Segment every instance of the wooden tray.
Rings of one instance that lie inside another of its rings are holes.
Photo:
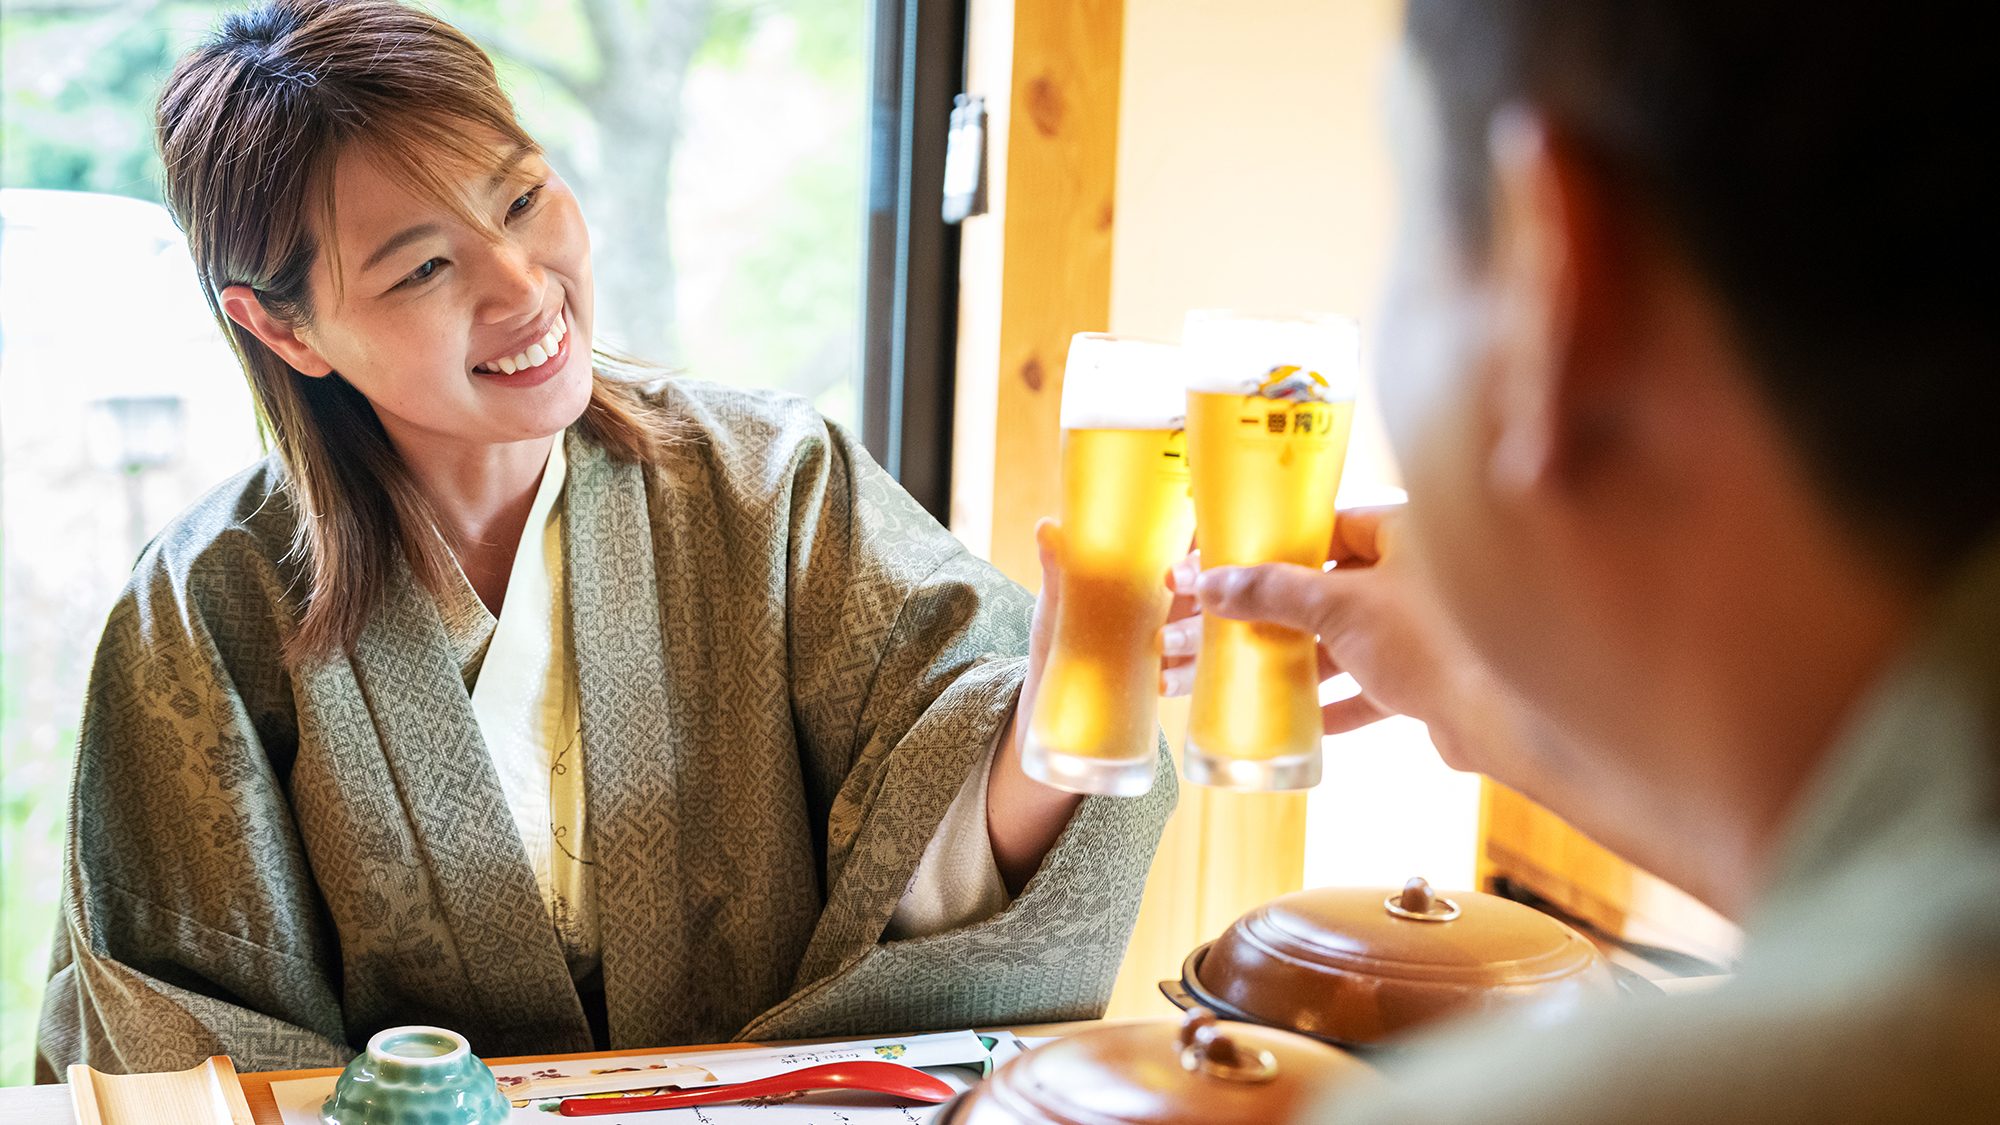
[[[84,1064],[72,1065],[68,1072],[78,1125],[256,1125],[230,1058],[216,1055],[194,1069],[178,1072],[123,1075],[104,1074]]]

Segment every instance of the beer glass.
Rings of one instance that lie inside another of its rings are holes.
[[[1339,483],[1359,380],[1358,327],[1349,319],[1325,316],[1261,318],[1197,309],[1187,319],[1183,344],[1188,366],[1188,450],[1203,567],[1287,562],[1318,569],[1327,561]],[[1306,789],[1320,780],[1322,730],[1316,638],[1285,627],[1204,616],[1184,759],[1184,775],[1193,783],[1243,792]]]
[[[1068,791],[1127,796],[1144,794],[1154,782],[1161,630],[1170,608],[1165,574],[1188,550],[1194,522],[1182,427],[1186,397],[1178,347],[1084,332],[1073,338],[1066,366],[1061,411],[1060,584],[1053,643],[1039,686],[1023,754],[1023,768],[1032,777]]]

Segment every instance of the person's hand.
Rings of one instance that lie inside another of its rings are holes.
[[[1401,509],[1397,507],[1350,509],[1339,514],[1329,556],[1338,566],[1329,572],[1281,563],[1200,571],[1198,555],[1192,554],[1175,567],[1170,582],[1177,599],[1221,617],[1270,622],[1318,637],[1321,679],[1347,672],[1363,690],[1322,707],[1324,731],[1341,734],[1393,714],[1407,714],[1430,724],[1434,741],[1449,765],[1467,769],[1468,744],[1457,732],[1482,725],[1496,701],[1485,667],[1465,647],[1440,610],[1414,584],[1394,555],[1395,525]],[[1178,695],[1192,691],[1192,659],[1200,647],[1200,618],[1168,624],[1161,639],[1170,665],[1163,675],[1163,694]]]
[[[1034,531],[1042,577],[1041,587],[1036,596],[1031,623],[1029,663],[1017,704],[1014,732],[1017,741],[1024,739],[1038,689],[1053,644],[1061,586],[1061,526],[1054,518],[1044,517],[1037,522]]]
[[[1422,569],[1396,550],[1401,506],[1340,511],[1327,572],[1282,563],[1201,570],[1194,554],[1176,566],[1170,582],[1178,597],[1192,597],[1204,612],[1231,619],[1264,621],[1318,637],[1321,679],[1346,671],[1362,691],[1321,708],[1325,733],[1342,733],[1397,713],[1424,721],[1431,741],[1447,767],[1485,774],[1549,808],[1615,851],[1643,845],[1626,827],[1646,811],[1633,805],[1633,794],[1646,792],[1645,783],[1544,720],[1475,653],[1417,573]],[[1200,618],[1167,625],[1162,639],[1165,652],[1184,661],[1198,652],[1201,638]],[[1192,668],[1168,670],[1165,684],[1179,695],[1192,690]]]
[[[1029,662],[1015,709],[989,775],[987,798],[987,827],[996,862],[1010,893],[1018,895],[1037,869],[1082,798],[1054,788],[1026,776],[1020,762],[1038,689],[1053,641],[1061,584],[1060,546],[1061,528],[1055,520],[1043,517],[1034,528],[1043,578],[1031,623]]]
[[[1193,583],[1199,572],[1199,549],[1192,550],[1167,573],[1166,584],[1173,595],[1166,624],[1162,631],[1162,652],[1159,691],[1164,698],[1191,694],[1201,626],[1201,610],[1196,600]],[[1168,642],[1180,634],[1175,631],[1192,629],[1191,647],[1176,648]]]

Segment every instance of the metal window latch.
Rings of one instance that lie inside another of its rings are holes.
[[[968,217],[987,213],[986,112],[983,95],[958,94],[951,114],[943,180],[942,218],[946,224],[956,224]]]

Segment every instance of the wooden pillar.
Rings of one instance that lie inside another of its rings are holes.
[[[985,96],[989,114],[989,214],[966,220],[962,239],[960,341],[954,443],[952,529],[966,542],[1032,591],[1041,583],[1032,530],[1038,518],[1058,511],[1059,411],[1064,363],[1071,335],[1109,327],[1124,10],[1122,0],[971,0],[968,51],[968,91]],[[1155,982],[1177,975],[1184,956],[1253,905],[1301,886],[1305,824],[1305,796],[1219,794],[1185,784],[1149,877],[1144,905],[1108,1015],[1121,1016],[1171,1013]],[[1161,721],[1178,756],[1186,725],[1186,701],[1165,701]]]
[[[1057,507],[1058,415],[1067,347],[1074,332],[1105,330],[1109,311],[1123,11],[1123,0],[1015,0],[1013,13],[1003,199],[995,217],[1003,226],[998,293],[999,321],[994,347],[993,412],[999,421],[993,437],[990,558],[1002,571],[1033,590],[1041,583],[1032,527]]]

